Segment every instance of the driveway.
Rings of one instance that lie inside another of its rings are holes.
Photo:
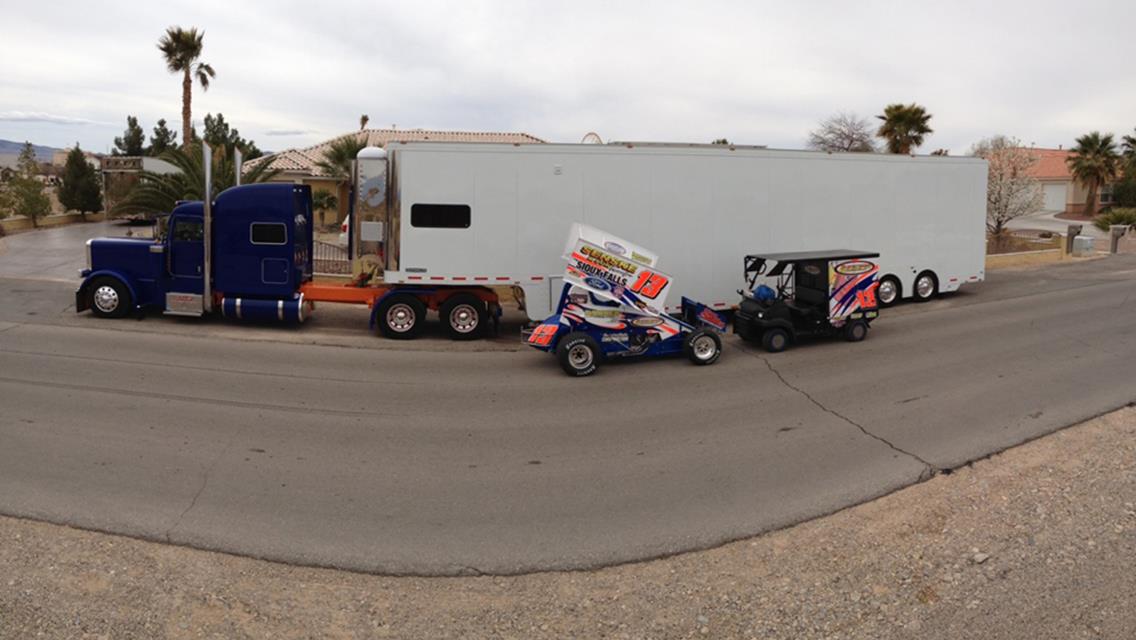
[[[1106,238],[1108,234],[1098,229],[1089,222],[1070,220],[1064,220],[1056,217],[1059,211],[1040,211],[1035,213],[1020,217],[1012,220],[1007,224],[1007,228],[1014,230],[1028,230],[1047,231],[1055,233],[1066,234],[1069,224],[1079,224],[1083,225],[1082,234],[1097,238]]]
[[[124,236],[128,234],[150,236],[153,228],[145,226],[129,226],[116,221],[78,224],[50,228],[15,234],[0,238],[0,271],[4,276],[43,280],[62,281],[78,283],[78,271],[86,267],[85,243],[88,239],[107,236]]]

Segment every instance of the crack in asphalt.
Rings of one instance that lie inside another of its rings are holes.
[[[775,375],[783,385],[801,395],[814,405],[823,411],[856,428],[863,434],[885,445],[898,453],[911,458],[917,461],[925,467],[924,471],[920,474],[919,481],[925,480],[944,470],[938,468],[917,454],[899,447],[887,439],[872,432],[864,426],[841,413],[828,407],[802,388],[788,381],[782,373],[764,356],[746,349],[741,350],[762,361],[771,373]]]
[[[213,459],[208,466],[203,471],[200,485],[191,500],[189,504],[179,515],[173,523],[165,532],[163,537],[167,543],[172,543],[171,536],[174,531],[180,524],[185,517],[196,505],[200,496],[201,496],[207,486],[210,475],[219,462],[231,449],[236,439],[235,435]]]

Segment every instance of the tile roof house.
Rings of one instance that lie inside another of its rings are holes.
[[[1044,209],[1048,211],[1061,211],[1069,213],[1081,213],[1085,210],[1087,195],[1086,189],[1074,179],[1068,167],[1067,160],[1075,154],[1067,149],[1032,148],[1022,148],[1032,155],[1037,161],[1030,169],[1029,174],[1041,183],[1044,197]],[[1097,210],[1112,203],[1112,185],[1107,185],[1099,190]]]
[[[314,191],[325,190],[337,195],[338,210],[335,220],[330,220],[332,211],[325,212],[324,223],[343,221],[348,209],[348,188],[340,181],[329,177],[317,165],[333,141],[348,135],[366,136],[367,146],[385,147],[391,143],[418,141],[472,142],[527,144],[540,144],[546,141],[528,134],[518,133],[457,131],[437,131],[416,128],[412,129],[365,129],[361,131],[347,133],[309,147],[282,151],[269,156],[248,161],[242,164],[246,171],[257,163],[267,161],[270,168],[281,171],[272,181],[304,183],[311,185]]]

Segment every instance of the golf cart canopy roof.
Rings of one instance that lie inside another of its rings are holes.
[[[880,253],[842,249],[835,250],[791,252],[762,254],[751,254],[746,256],[746,261],[759,260],[788,263],[824,260],[843,260],[878,257]]]

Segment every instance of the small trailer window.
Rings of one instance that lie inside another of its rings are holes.
[[[263,245],[282,245],[286,243],[287,235],[286,228],[283,223],[252,223],[250,227],[250,240],[252,244]]]
[[[469,228],[471,223],[471,208],[467,205],[441,204],[413,204],[411,210],[411,226],[422,228]]]

